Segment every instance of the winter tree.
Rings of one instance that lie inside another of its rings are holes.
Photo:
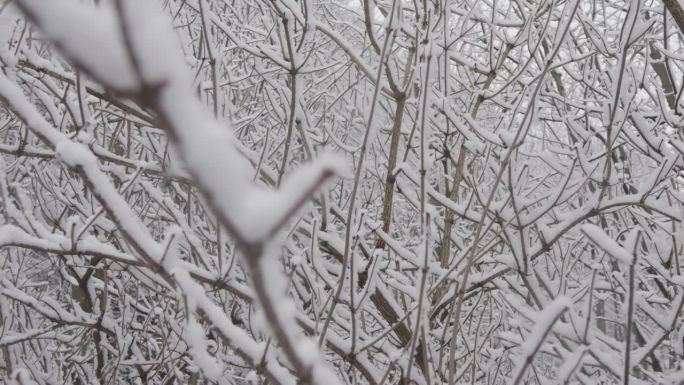
[[[7,384],[417,384],[683,384],[684,375],[684,2],[677,0],[0,0],[0,377]]]

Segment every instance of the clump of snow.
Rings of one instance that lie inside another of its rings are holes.
[[[138,82],[134,75],[132,65],[125,54],[125,46],[118,22],[113,7],[113,2],[107,2],[102,7],[98,8],[83,5],[73,1],[59,1],[23,0],[17,4],[40,26],[43,32],[52,39],[58,42],[64,53],[74,60],[80,63],[96,77],[111,85],[116,85],[118,90],[127,90],[136,89]]]
[[[184,332],[184,339],[189,346],[190,353],[193,357],[193,361],[202,371],[207,378],[213,381],[217,381],[221,376],[223,371],[222,366],[216,359],[208,353],[207,340],[205,336],[204,331],[201,326],[196,320],[194,316],[190,313]]]
[[[531,333],[525,338],[523,343],[520,348],[521,350],[521,355],[516,364],[515,370],[513,370],[513,379],[520,375],[526,368],[534,354],[538,351],[540,347],[548,336],[559,317],[572,306],[572,300],[566,297],[561,297],[556,298],[553,302],[549,303],[535,318],[535,325]]]
[[[300,254],[299,255],[295,255],[291,257],[290,261],[292,265],[296,266],[301,265],[306,262],[306,260],[304,256]]]
[[[622,247],[605,233],[600,227],[592,224],[586,224],[581,227],[582,233],[600,248],[609,255],[626,265],[630,265],[633,261],[633,257],[630,252]]]

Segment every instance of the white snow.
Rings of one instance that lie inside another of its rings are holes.
[[[598,226],[591,224],[583,224],[580,230],[595,244],[609,255],[615,258],[626,265],[631,265],[634,259],[630,252],[619,245],[616,241],[611,238]]]

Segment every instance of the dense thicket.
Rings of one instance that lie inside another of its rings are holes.
[[[684,11],[680,0],[303,0],[61,1],[18,0],[0,5],[0,375],[9,383],[36,384],[338,384],[681,384],[684,379],[684,233],[682,229],[684,193]]]

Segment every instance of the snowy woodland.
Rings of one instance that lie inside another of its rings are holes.
[[[0,381],[12,385],[92,384],[447,385],[684,384],[684,1],[667,0],[0,0]]]

